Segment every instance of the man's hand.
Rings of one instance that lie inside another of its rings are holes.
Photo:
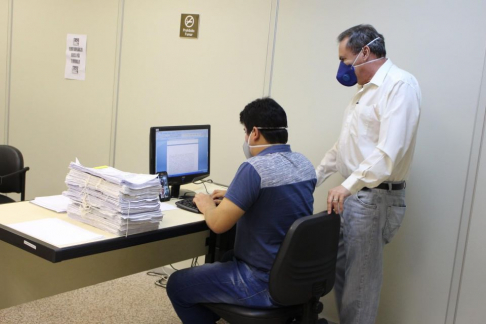
[[[214,201],[210,195],[201,193],[197,193],[194,198],[193,200],[196,205],[202,214],[206,214],[208,210],[216,208],[216,205]]]
[[[226,193],[226,190],[214,190],[212,194],[211,193],[211,198],[213,199],[216,204],[218,206],[224,197]]]
[[[347,197],[351,195],[351,194],[346,188],[341,185],[340,186],[333,188],[329,190],[328,194],[327,205],[328,213],[329,215],[333,209],[337,214],[341,214],[344,209],[344,201]]]

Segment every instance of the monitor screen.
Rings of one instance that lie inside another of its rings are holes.
[[[150,173],[155,174],[166,170],[173,192],[171,196],[175,197],[179,195],[179,186],[208,176],[210,172],[210,125],[199,125],[197,126],[173,126],[151,127],[150,132]]]

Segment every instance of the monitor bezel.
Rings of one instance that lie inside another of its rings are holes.
[[[185,176],[179,176],[173,177],[169,174],[168,178],[169,180],[169,185],[181,185],[188,184],[193,182],[204,178],[210,175],[211,159],[211,127],[208,123],[204,125],[195,125],[173,126],[155,126],[150,128],[149,146],[150,150],[149,155],[149,174],[156,174],[155,152],[156,148],[156,135],[155,137],[157,131],[166,131],[189,130],[199,130],[208,129],[208,168],[207,172],[202,173],[198,173]]]

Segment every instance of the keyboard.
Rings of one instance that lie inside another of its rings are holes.
[[[191,198],[186,198],[175,202],[175,205],[179,208],[192,212],[197,213],[201,213],[193,201],[193,200],[192,196]]]

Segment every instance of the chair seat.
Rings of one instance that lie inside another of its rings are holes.
[[[290,318],[300,316],[303,310],[303,306],[301,305],[278,308],[263,309],[261,308],[249,308],[240,306],[225,304],[202,304],[232,324],[281,324],[288,323]]]
[[[16,202],[16,201],[4,195],[0,195],[0,204],[3,204]]]

